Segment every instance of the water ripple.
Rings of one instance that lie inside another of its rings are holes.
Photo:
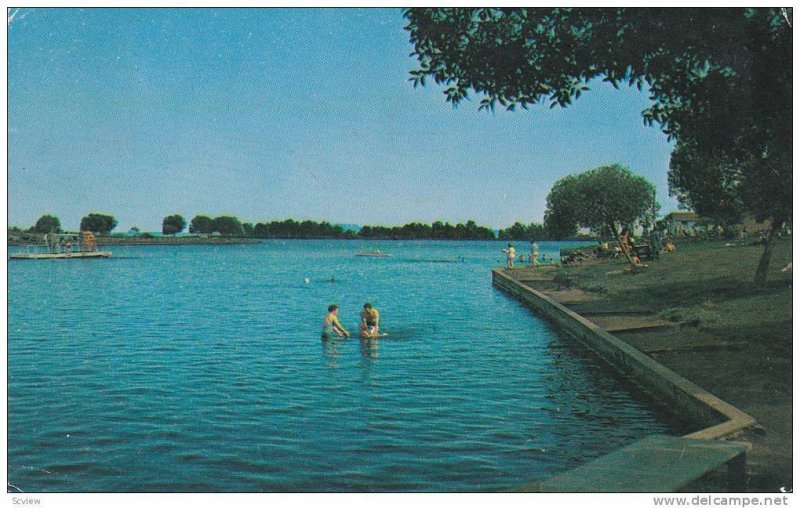
[[[27,492],[68,491],[142,492],[243,491],[382,492],[500,490],[552,474],[648,434],[668,431],[673,428],[592,357],[559,336],[522,306],[491,287],[489,268],[502,262],[499,243],[397,242],[380,246],[396,255],[385,259],[355,258],[354,251],[372,247],[368,242],[277,241],[245,246],[117,247],[114,259],[83,263],[10,263],[8,301],[8,481]],[[343,325],[356,332],[359,309],[366,300],[380,308],[386,339],[319,341],[320,323],[328,303],[338,302]],[[544,245],[550,254],[557,252],[558,244]]]

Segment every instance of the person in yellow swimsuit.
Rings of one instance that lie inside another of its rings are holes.
[[[349,337],[350,335],[348,331],[341,325],[338,319],[338,305],[333,304],[328,307],[328,313],[323,320],[322,339],[327,340],[343,336]]]

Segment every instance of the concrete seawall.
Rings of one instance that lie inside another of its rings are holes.
[[[530,307],[589,348],[610,364],[622,372],[675,414],[691,421],[704,428],[685,437],[700,439],[718,439],[733,435],[755,424],[755,419],[684,378],[555,300],[531,287],[505,274],[503,270],[496,269],[492,271],[493,284]]]

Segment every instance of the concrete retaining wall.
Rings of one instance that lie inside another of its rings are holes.
[[[707,428],[685,436],[700,439],[717,439],[734,434],[755,424],[755,419],[720,399],[662,365],[635,348],[610,334],[595,324],[535,289],[508,276],[501,270],[492,270],[493,284],[513,296],[556,324],[570,335],[581,342],[644,388],[674,413]]]

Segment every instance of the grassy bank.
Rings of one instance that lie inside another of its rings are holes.
[[[615,334],[676,372],[756,418],[761,426],[741,436],[755,444],[749,459],[751,491],[774,491],[792,488],[792,271],[780,271],[792,258],[791,240],[778,241],[765,286],[754,285],[753,278],[763,247],[747,245],[726,246],[725,241],[685,241],[677,244],[677,252],[662,255],[660,260],[646,262],[646,266],[631,272],[622,260],[590,259],[577,265],[551,270],[524,269],[513,273],[515,277],[537,279],[534,285],[606,328],[624,328],[626,320],[641,319],[659,325],[648,329],[627,329]]]
[[[662,254],[659,260],[647,263],[647,267],[629,273],[621,261],[614,260],[589,262],[581,265],[561,268],[557,275],[558,280],[568,285],[605,296],[616,305],[657,313],[666,320],[679,324],[684,331],[703,331],[734,339],[740,339],[778,346],[791,346],[792,297],[791,293],[792,271],[783,272],[779,270],[792,260],[791,241],[785,240],[777,243],[766,287],[759,287],[752,282],[762,250],[761,246],[742,246],[726,247],[723,241],[687,241],[679,244],[675,253]]]

